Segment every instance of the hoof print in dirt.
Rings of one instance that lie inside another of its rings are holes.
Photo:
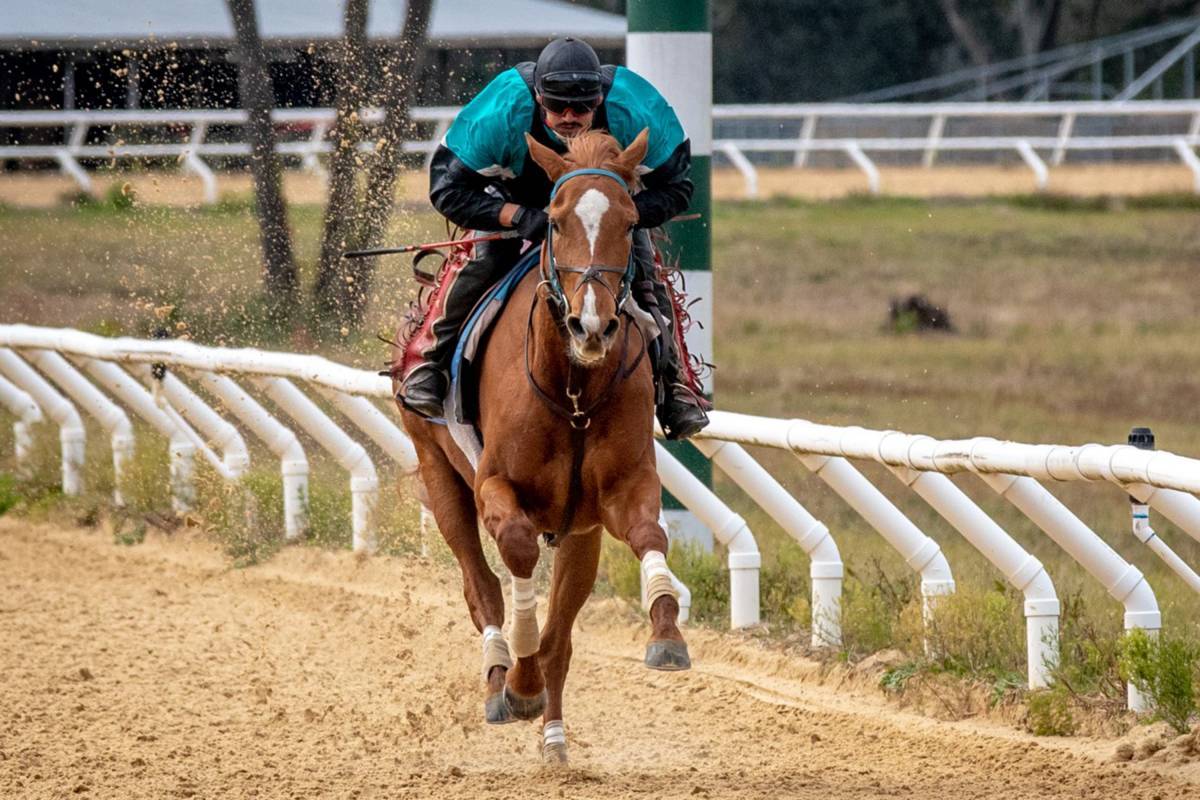
[[[648,668],[664,671],[678,671],[690,669],[691,663],[686,643],[675,640],[654,641],[647,645],[644,663]]]

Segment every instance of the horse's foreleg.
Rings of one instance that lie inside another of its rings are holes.
[[[504,704],[502,694],[507,671],[513,664],[501,631],[504,615],[504,600],[499,580],[488,565],[481,545],[473,493],[436,445],[426,446],[424,442],[416,441],[420,451],[421,474],[428,505],[432,510],[440,532],[457,560],[463,576],[463,591],[472,621],[483,636],[482,676],[487,686],[485,701],[485,720],[493,724],[513,721]]]
[[[549,763],[565,763],[567,759],[566,739],[562,723],[563,716],[562,697],[572,652],[571,637],[574,621],[590,594],[595,581],[601,550],[602,530],[597,528],[587,532],[566,536],[562,541],[555,556],[546,625],[541,634],[539,658],[545,676],[548,693],[548,701],[544,717],[543,740],[543,759]]]
[[[531,719],[542,713],[546,700],[545,683],[537,658],[539,639],[536,611],[536,597],[532,578],[539,556],[536,529],[521,507],[511,483],[501,476],[494,475],[483,481],[477,492],[478,505],[486,528],[495,539],[502,559],[512,574],[513,611],[510,635],[512,650],[517,659],[515,666],[508,671],[504,696],[512,715],[522,719]]]
[[[679,611],[678,594],[666,561],[668,546],[667,533],[661,521],[661,507],[658,482],[652,470],[648,469],[624,484],[621,490],[604,499],[605,525],[616,536],[628,544],[641,564],[644,607],[648,609],[652,628],[651,640],[647,646],[645,662],[648,667],[663,670],[686,670],[691,666],[685,642],[677,624]]]

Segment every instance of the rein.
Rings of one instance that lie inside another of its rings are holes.
[[[549,308],[561,335],[570,303],[557,275],[561,271],[584,276],[575,290],[576,295],[589,282],[597,282],[613,295],[618,316],[626,319],[620,358],[603,390],[585,407],[581,406],[582,390],[574,388],[575,368],[569,357],[565,392],[570,408],[556,400],[537,383],[530,361],[530,342],[539,294],[535,292],[530,308],[526,330],[524,351],[526,378],[534,393],[550,411],[567,421],[571,429],[572,462],[567,497],[558,531],[542,533],[548,546],[555,547],[569,533],[582,492],[582,467],[585,452],[587,432],[591,425],[593,413],[610,397],[618,382],[631,376],[645,356],[645,341],[632,365],[624,367],[629,347],[630,329],[637,326],[623,305],[629,295],[635,264],[632,249],[626,267],[592,265],[584,267],[558,265],[553,252],[553,226],[548,224],[545,257],[542,263],[542,283],[549,288]],[[571,178],[583,175],[602,175],[616,180],[627,191],[627,182],[614,172],[597,168],[585,168],[566,173],[557,180],[551,192],[551,203],[562,184]],[[601,278],[604,273],[622,273],[619,291],[615,294]]]

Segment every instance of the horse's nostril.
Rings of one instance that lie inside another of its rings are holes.
[[[616,334],[620,324],[618,319],[612,318],[605,327],[603,333],[604,338],[610,338]]]
[[[573,337],[580,338],[584,338],[586,334],[579,316],[572,315],[567,318],[566,324],[569,332]]]

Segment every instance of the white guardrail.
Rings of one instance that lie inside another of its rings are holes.
[[[1060,603],[1046,569],[948,478],[953,473],[972,472],[1037,525],[1123,605],[1125,628],[1160,629],[1161,619],[1155,594],[1143,576],[1060,502],[1038,481],[1089,481],[1115,484],[1135,498],[1133,533],[1197,592],[1200,579],[1150,528],[1145,504],[1155,508],[1200,541],[1200,460],[1127,446],[1030,445],[980,438],[950,442],[901,433],[757,417],[717,411],[696,445],[811,556],[813,646],[838,646],[841,641],[842,560],[831,533],[741,447],[747,445],[791,451],[892,545],[919,578],[927,612],[955,587],[949,564],[937,543],[919,529],[847,460],[883,463],[989,560],[1025,598],[1029,686],[1046,687],[1057,658]],[[224,479],[236,482],[249,466],[249,451],[238,430],[188,384],[209,394],[280,458],[285,498],[285,536],[295,540],[305,531],[308,461],[297,437],[237,381],[251,385],[303,429],[350,474],[353,549],[373,551],[372,513],[380,483],[370,453],[356,437],[371,441],[407,474],[418,468],[411,440],[373,400],[391,401],[391,380],[314,356],[208,347],[188,342],[103,337],[67,329],[0,324],[0,404],[13,414],[18,469],[31,457],[30,427],[51,418],[60,428],[63,492],[81,493],[86,430],[80,412],[92,416],[110,436],[116,488],[113,503],[122,504],[122,473],[135,447],[134,430],[123,408],[134,412],[169,443],[173,506],[182,513],[194,503],[195,458],[198,454]],[[662,484],[705,523],[727,549],[731,588],[731,626],[743,627],[759,623],[759,550],[746,523],[663,448],[656,448]],[[314,392],[351,424],[339,423],[304,392]],[[1146,700],[1130,685],[1129,707],[1144,710]]]
[[[747,198],[758,196],[758,160],[791,155],[790,165],[803,168],[817,154],[837,156],[832,163],[853,165],[864,173],[870,193],[880,192],[881,177],[877,160],[883,154],[902,159],[919,155],[921,165],[932,168],[941,154],[1011,155],[1032,169],[1038,189],[1049,187],[1050,167],[1062,165],[1069,153],[1116,159],[1147,158],[1178,160],[1192,170],[1194,189],[1200,194],[1200,101],[1184,101],[719,105],[713,107],[714,131],[713,152],[727,159],[743,176]],[[0,159],[54,161],[86,191],[93,189],[89,173],[81,162],[111,162],[128,159],[171,158],[202,180],[207,204],[217,201],[217,177],[207,160],[249,155],[249,145],[232,132],[247,120],[242,110],[0,111],[0,130],[43,129],[43,135],[17,135],[34,141],[0,145]],[[333,109],[280,109],[272,113],[280,136],[279,153],[299,158],[305,169],[321,174],[320,156],[332,150],[328,135],[335,118]],[[455,107],[414,108],[411,116],[428,130],[430,138],[404,143],[406,152],[432,154],[459,109]],[[370,126],[384,118],[380,109],[364,109],[359,117]],[[375,142],[363,141],[359,147],[370,151]],[[221,141],[211,140],[215,128]]]

